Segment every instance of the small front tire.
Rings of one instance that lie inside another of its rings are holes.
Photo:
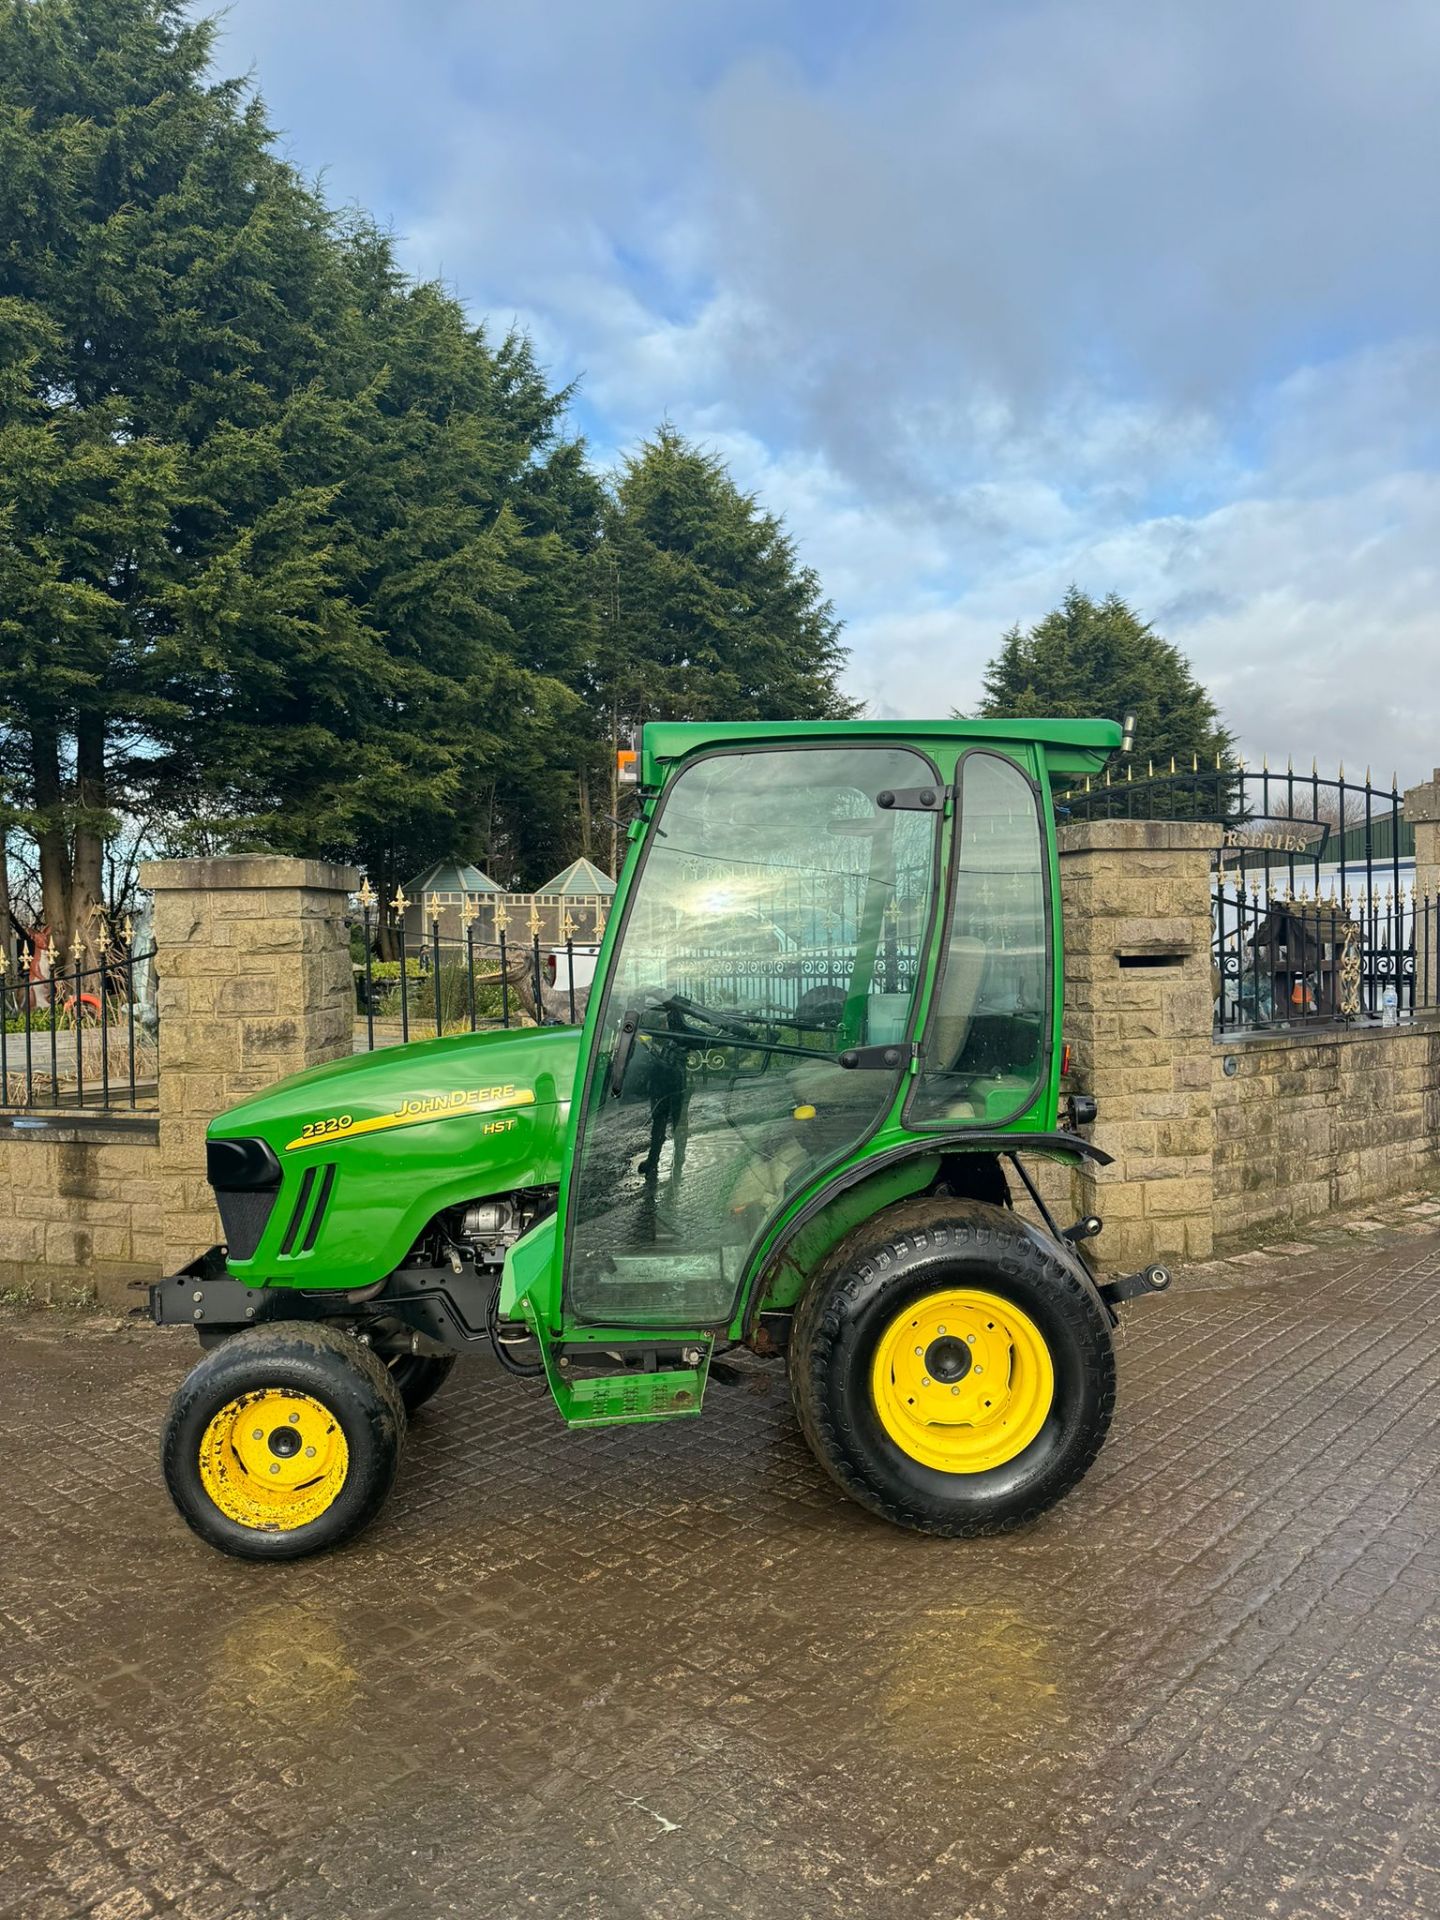
[[[163,1433],[162,1466],[171,1498],[190,1528],[218,1550],[256,1560],[291,1560],[335,1547],[358,1534],[377,1514],[393,1484],[405,1432],[405,1411],[399,1390],[376,1355],[349,1335],[320,1323],[277,1322],[235,1334],[205,1356],[182,1383],[169,1409]]]

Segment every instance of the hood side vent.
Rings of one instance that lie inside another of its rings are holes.
[[[336,1168],[332,1162],[325,1165],[318,1193],[301,1248],[302,1252],[307,1252],[313,1248],[326,1212],[334,1183]]]
[[[280,1247],[281,1256],[291,1255],[309,1204],[315,1181],[315,1167],[306,1167],[301,1183],[298,1197]]]

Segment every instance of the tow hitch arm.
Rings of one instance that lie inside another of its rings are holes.
[[[1099,1285],[1098,1290],[1102,1298],[1112,1307],[1120,1303],[1148,1293],[1164,1293],[1171,1284],[1171,1271],[1163,1265],[1153,1264],[1138,1272],[1119,1276]]]

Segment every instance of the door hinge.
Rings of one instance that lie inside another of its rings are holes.
[[[918,1048],[912,1043],[873,1045],[847,1049],[838,1055],[838,1065],[849,1070],[896,1071],[903,1065],[907,1065],[916,1058]]]
[[[952,786],[937,783],[912,788],[882,789],[875,797],[875,805],[882,810],[943,811],[947,805],[953,792]]]

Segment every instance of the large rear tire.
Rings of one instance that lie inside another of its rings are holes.
[[[338,1546],[360,1532],[377,1514],[393,1483],[407,1424],[400,1393],[378,1356],[350,1336],[322,1323],[278,1322],[238,1332],[205,1355],[181,1385],[166,1416],[161,1462],[169,1492],[186,1523],[209,1544],[227,1553],[258,1560],[291,1560]]]
[[[932,1198],[893,1208],[850,1236],[810,1285],[797,1310],[789,1348],[790,1385],[800,1424],[813,1453],[845,1493],[879,1516],[908,1529],[951,1537],[997,1533],[1030,1521],[1074,1487],[1097,1455],[1114,1411],[1115,1370],[1109,1320],[1091,1281],[1074,1260],[1010,1212],[982,1202]]]

